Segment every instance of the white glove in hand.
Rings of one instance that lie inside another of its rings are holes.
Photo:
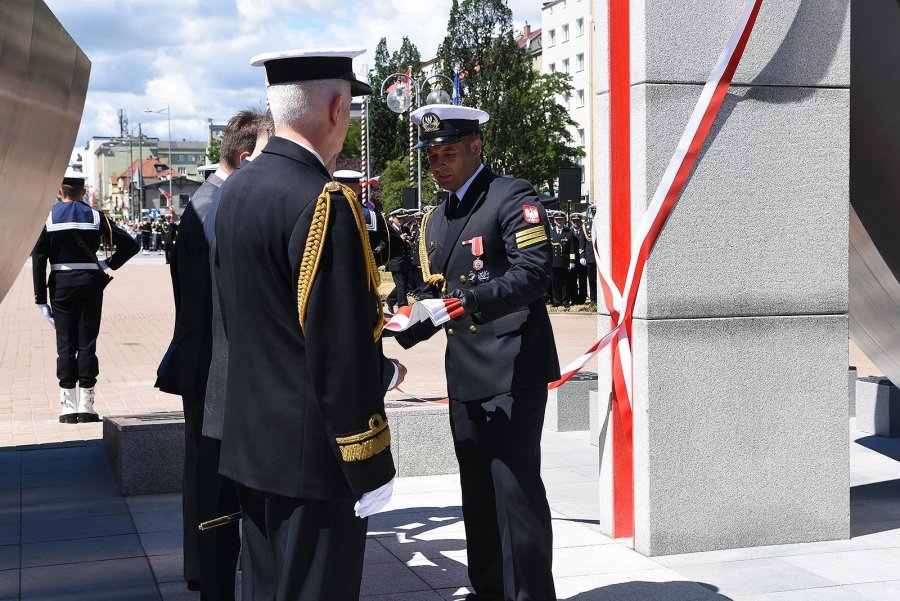
[[[354,506],[356,516],[360,518],[366,518],[381,511],[391,500],[394,481],[393,477],[389,482],[375,490],[364,493],[360,499]]]
[[[98,263],[101,268],[101,269],[105,271],[109,269],[109,267],[106,260],[102,259],[98,261]]]
[[[44,318],[55,328],[55,320],[53,317],[51,309],[48,304],[39,304],[38,306],[42,313]]]
[[[580,260],[580,264],[583,266],[586,266],[587,263],[585,258],[581,258]]]
[[[569,270],[573,270],[575,266],[575,264],[574,262],[570,262],[569,265]]]

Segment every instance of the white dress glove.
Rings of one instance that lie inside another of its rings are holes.
[[[101,268],[101,269],[105,271],[109,269],[106,259],[101,259],[97,262]]]
[[[39,304],[38,306],[42,312],[43,316],[49,323],[49,324],[55,328],[55,320],[53,317],[51,309],[48,304]]]
[[[581,258],[580,260],[580,264],[583,266],[586,266],[587,263],[585,258]]]
[[[393,477],[388,483],[372,491],[364,493],[360,499],[354,506],[356,516],[360,518],[366,518],[381,511],[390,502],[392,495],[394,480]]]
[[[575,263],[570,261],[568,270],[573,270],[575,266]]]

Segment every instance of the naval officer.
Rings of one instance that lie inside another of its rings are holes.
[[[69,168],[65,174],[59,193],[61,201],[54,204],[32,254],[35,301],[46,319],[55,327],[57,346],[57,374],[60,390],[60,423],[77,423],[95,422],[100,419],[94,409],[95,389],[99,368],[96,352],[96,343],[99,333],[104,288],[112,278],[104,273],[107,269],[117,269],[138,252],[139,246],[126,232],[111,222],[107,215],[94,209],[83,202],[86,176]],[[116,248],[112,254],[101,260],[96,255],[102,238],[106,238],[107,248]],[[75,391],[76,383],[80,389],[76,406]],[[51,270],[48,282],[46,269],[49,262]]]
[[[547,384],[560,376],[552,329],[543,298],[550,280],[551,256],[547,216],[532,186],[524,180],[497,176],[482,164],[481,124],[489,120],[486,112],[463,106],[429,105],[412,112],[413,122],[422,125],[419,146],[425,149],[434,177],[451,195],[422,220],[419,248],[424,279],[435,293],[460,298],[466,315],[442,325],[447,335],[446,372],[450,402],[450,423],[460,470],[470,580],[475,592],[467,599],[482,601],[556,600],[551,569],[552,532],[550,513],[540,473],[540,441],[547,395]],[[397,338],[406,349],[434,334],[439,328],[425,321]]]
[[[388,262],[390,249],[389,240],[389,227],[383,214],[367,206],[362,205],[363,215],[371,246],[377,265],[383,266]],[[337,170],[333,174],[333,179],[351,189],[361,201],[362,180],[365,176],[361,171],[349,170]]]
[[[254,598],[287,601],[356,601],[359,595],[368,515],[381,509],[390,498],[395,471],[389,448],[391,435],[384,408],[384,393],[403,377],[400,367],[383,356],[380,340],[384,320],[378,290],[378,276],[359,205],[352,192],[332,180],[331,170],[347,136],[352,95],[371,94],[371,87],[355,79],[351,60],[363,50],[294,51],[257,55],[251,64],[266,67],[267,95],[276,130],[258,158],[232,176],[222,190],[215,224],[216,270],[224,330],[229,346],[220,464],[220,472],[237,483],[242,514],[243,542],[247,547]]]

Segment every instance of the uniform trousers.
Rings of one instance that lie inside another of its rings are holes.
[[[595,263],[588,263],[585,269],[586,273],[586,277],[589,289],[590,299],[592,303],[597,304],[598,298],[598,288],[597,276],[598,276]]]
[[[61,388],[74,389],[77,383],[83,388],[93,388],[96,383],[99,367],[96,355],[96,343],[100,328],[103,293],[102,287],[95,284],[58,288],[53,286],[50,291],[50,302],[55,324],[57,347],[57,376]]]
[[[574,304],[584,304],[587,297],[587,271],[586,267],[577,262],[575,266],[569,273],[569,292],[571,299]]]
[[[236,485],[229,479],[218,473],[220,441],[202,435],[203,402],[204,392],[198,394],[193,392],[182,396],[185,416],[185,451],[183,497],[183,527],[184,579],[199,581],[202,601],[233,601],[237,563],[240,552],[240,534],[237,522],[202,532],[198,530],[199,523],[240,511]]]
[[[408,306],[408,302],[407,295],[411,289],[410,286],[410,273],[408,269],[405,270],[391,271],[395,287],[388,296],[386,300],[389,307],[395,305],[398,307]]]
[[[547,396],[546,386],[507,393],[482,400],[467,402],[450,400],[450,423],[459,464],[468,558],[468,574],[475,593],[468,599],[480,601],[556,601],[552,571],[552,532],[550,510],[540,472],[541,457],[540,442]]]
[[[238,485],[243,520],[244,566],[250,565],[243,570],[245,599],[255,601],[359,601],[368,519],[359,519],[354,514],[355,499],[327,500],[308,500],[279,496]],[[246,597],[248,582],[252,590],[252,597]]]
[[[568,286],[568,277],[569,270],[565,267],[558,268],[553,266],[551,274],[552,288],[552,300],[553,304],[562,304],[570,301]]]

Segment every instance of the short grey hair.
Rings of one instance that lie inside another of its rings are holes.
[[[351,98],[350,83],[344,80],[334,79],[326,79],[270,85],[267,90],[269,105],[276,127],[283,125],[296,129],[301,129],[306,122],[320,118],[335,95],[341,95],[345,101],[345,105],[349,105]]]

